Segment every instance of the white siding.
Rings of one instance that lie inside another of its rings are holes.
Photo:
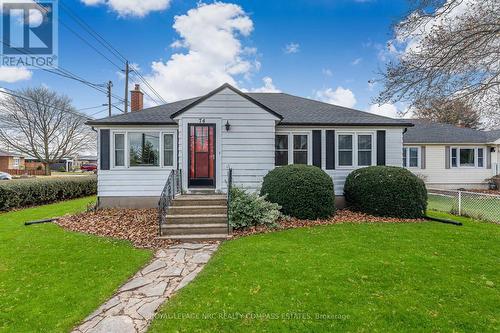
[[[426,164],[425,169],[419,168],[407,168],[425,181],[428,188],[445,188],[449,189],[466,188],[477,188],[486,186],[485,180],[493,175],[493,169],[481,168],[455,168],[445,169],[445,145],[425,145]],[[480,147],[485,149],[485,153],[489,155],[489,148],[485,145],[457,145],[461,147],[471,146],[469,147]],[[494,158],[497,156],[492,156],[492,168],[495,163]],[[407,145],[410,146],[423,146],[417,144]],[[486,167],[486,157],[485,162]]]
[[[207,123],[216,123],[216,190],[224,192],[227,188],[227,173],[229,168],[233,168],[233,181],[235,185],[256,191],[261,185],[263,176],[274,167],[274,142],[276,117],[268,112],[229,89],[225,89],[178,116],[179,124],[180,162],[183,170],[188,170],[187,159],[182,158],[187,154],[187,139],[185,135],[188,123],[199,123],[202,118]],[[187,184],[187,172],[183,172],[183,185]],[[230,130],[226,132],[225,125],[227,121],[231,125]]]
[[[113,168],[113,140],[111,137],[110,144],[110,170],[98,170],[98,196],[103,197],[159,197],[168,177],[172,167],[129,167]],[[122,133],[126,131],[133,131],[176,132],[176,126],[155,127],[149,126],[121,126],[123,127],[111,126],[110,131],[112,136],[115,131]],[[98,158],[100,158],[100,152],[98,151]],[[174,156],[174,167],[176,166]],[[163,147],[161,142],[160,147]]]
[[[359,167],[337,168],[333,170],[326,170],[326,130],[335,130],[336,133],[341,132],[366,133],[372,133],[374,137],[374,158],[371,163],[376,166],[376,130],[386,130],[386,165],[395,166],[402,166],[402,138],[403,128],[360,127],[323,127],[319,128],[303,127],[278,127],[276,133],[301,132],[307,131],[312,137],[312,130],[321,129],[322,133],[321,138],[322,147],[321,148],[321,153],[322,169],[333,178],[335,191],[335,195],[343,195],[343,191],[345,180],[349,173],[358,168]],[[309,146],[309,154],[312,155],[312,142]]]

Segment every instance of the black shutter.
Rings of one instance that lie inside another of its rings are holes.
[[[110,168],[110,130],[108,129],[101,129],[100,132],[100,169],[103,170],[109,170]]]
[[[377,165],[386,165],[386,131],[384,130],[381,130],[377,131]]]
[[[313,165],[318,167],[321,168],[321,130],[313,130],[312,133],[312,145],[313,143],[312,152],[312,161]]]
[[[331,170],[335,169],[335,131],[333,130],[326,130],[326,168],[327,170]]]

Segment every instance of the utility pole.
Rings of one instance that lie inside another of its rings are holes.
[[[125,89],[124,108],[124,113],[127,113],[128,111],[128,90],[129,72],[129,63],[127,59],[125,66],[126,64],[125,71]]]
[[[108,81],[107,88],[108,106],[109,117],[113,116],[112,115],[112,110],[111,97],[111,93],[112,85],[113,87],[112,81]]]

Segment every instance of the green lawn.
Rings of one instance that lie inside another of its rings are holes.
[[[500,225],[476,222],[463,218],[456,218],[464,223],[462,227],[432,222],[421,224],[344,224],[292,230],[251,236],[224,243],[214,257],[196,279],[164,306],[152,325],[152,332],[276,332],[291,331],[327,332],[334,331],[369,332],[402,332],[409,331],[432,332],[481,332],[496,331],[500,326]],[[431,212],[435,217],[450,217],[446,214]]]
[[[462,214],[474,218],[487,220],[495,222],[500,222],[500,199],[494,197],[474,195],[475,194],[464,194],[462,197]],[[458,199],[452,196],[433,194],[428,194],[428,209],[444,212],[458,212]]]
[[[87,204],[96,198],[84,198],[64,202],[0,214],[0,332],[67,332],[76,324],[93,311],[112,294],[115,289],[151,258],[150,251],[134,249],[128,242],[114,240],[65,231],[54,224],[35,225],[27,227],[23,225],[25,221],[52,217],[84,210]]]

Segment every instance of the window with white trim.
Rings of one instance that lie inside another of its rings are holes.
[[[283,134],[279,134],[275,136],[275,165],[278,166],[283,166],[288,164],[288,134],[282,135]]]
[[[484,168],[485,164],[485,149],[481,147],[452,147],[450,157],[450,166],[453,168]]]
[[[125,165],[125,134],[123,133],[115,133],[114,136],[114,166],[117,167],[124,167]]]
[[[163,166],[172,167],[174,163],[174,135],[170,133],[166,133],[164,134],[163,135]]]
[[[293,163],[296,164],[308,164],[308,136],[304,134],[298,134],[300,135],[295,134],[297,135],[293,135]]]
[[[344,168],[369,166],[374,165],[375,157],[375,150],[374,133],[370,132],[341,132],[337,134],[336,141],[336,159],[337,167]]]
[[[18,157],[13,157],[13,166],[14,168],[18,168],[20,164],[20,158]]]
[[[361,134],[357,136],[358,158],[358,166],[371,166],[372,164],[372,135],[368,134]]]
[[[338,134],[338,166],[353,166],[353,135],[349,134]]]
[[[419,168],[420,166],[420,148],[418,147],[404,147],[403,150],[403,167],[415,168]]]

